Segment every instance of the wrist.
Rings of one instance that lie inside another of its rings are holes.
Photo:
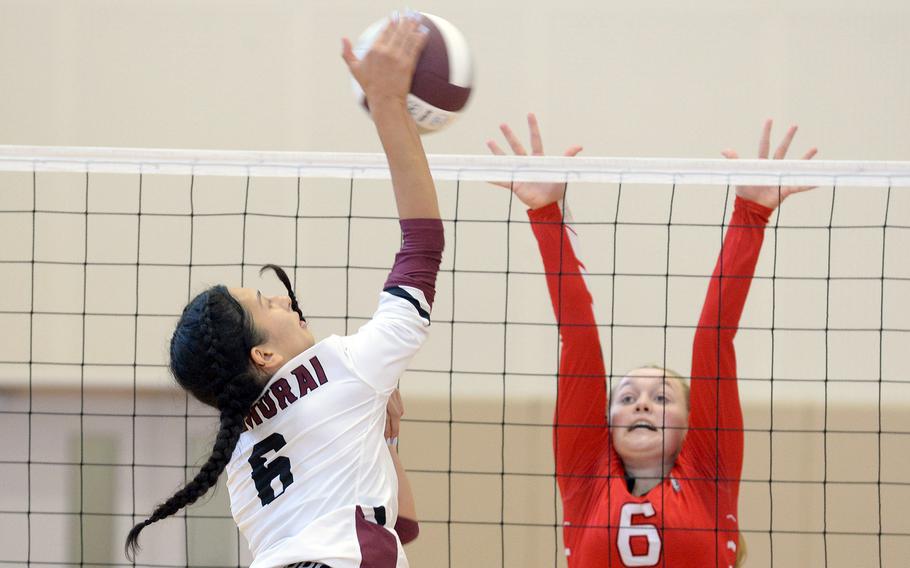
[[[563,218],[563,214],[557,202],[552,202],[545,205],[528,209],[527,214],[531,221],[546,221],[561,222]]]
[[[776,205],[763,203],[743,196],[737,195],[734,205],[738,205],[757,213],[767,220],[776,208]]]
[[[403,95],[391,94],[373,94],[367,96],[367,101],[371,113],[381,112],[394,112],[403,111],[407,112],[407,94]]]
[[[383,133],[387,133],[391,130],[396,132],[409,131],[413,131],[414,136],[417,136],[416,125],[408,110],[405,100],[383,99],[375,104],[370,103],[370,111],[371,117],[380,135],[380,138],[385,148],[386,141],[383,138]],[[394,152],[400,149],[396,146],[387,150]]]

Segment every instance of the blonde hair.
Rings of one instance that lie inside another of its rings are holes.
[[[742,533],[739,533],[738,542],[736,553],[735,568],[740,568],[744,565],[748,555],[746,541]]]

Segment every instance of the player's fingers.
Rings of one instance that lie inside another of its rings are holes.
[[[505,153],[502,149],[496,142],[492,140],[488,140],[486,144],[491,153],[495,155],[505,155]],[[491,184],[507,189],[511,189],[512,185],[508,182],[502,181],[490,181]]]
[[[390,437],[398,437],[400,429],[400,416],[397,414],[391,416],[390,423]]]
[[[810,160],[816,155],[818,151],[816,147],[812,147],[803,155],[802,159],[806,160]],[[815,188],[819,186],[799,186],[791,188],[791,193],[795,193],[807,191]]]
[[[730,159],[738,159],[739,157],[737,152],[731,149],[726,149],[721,152],[721,153],[725,158]]]
[[[504,156],[505,154],[502,149],[497,143],[491,140],[487,140],[487,148],[489,148],[492,153],[498,156]],[[506,189],[512,189],[512,185],[506,181],[491,181],[492,185],[497,185]]]
[[[390,40],[390,45],[393,49],[400,50],[404,50],[406,44],[410,37],[416,29],[417,23],[410,17],[406,15],[400,19],[397,27]]]
[[[360,61],[353,52],[351,41],[347,38],[342,38],[342,57],[345,62],[350,69]]]
[[[785,158],[786,154],[798,128],[796,125],[792,125],[788,130],[783,139],[777,148],[774,154],[774,159],[781,159]]]
[[[486,144],[488,148],[493,154],[498,155],[505,155],[505,153],[497,143],[493,140],[487,140]]]
[[[516,155],[527,155],[526,150],[510,127],[505,123],[500,125],[500,128],[511,148]]]
[[[789,186],[781,188],[780,193],[780,201],[782,201],[792,194],[799,193],[811,190],[816,188],[818,186]]]
[[[427,26],[418,23],[415,29],[408,36],[404,45],[404,50],[407,55],[416,61],[419,55],[422,51],[427,41],[429,33],[429,29]]]
[[[770,135],[773,122],[771,119],[766,119],[763,126],[762,134],[760,140],[758,155],[758,159],[767,159],[769,154],[770,144]]]
[[[574,145],[576,146],[572,146],[565,151],[563,155],[567,157],[574,157],[583,150],[583,146]]]
[[[393,12],[389,20],[374,42],[372,47],[383,47],[389,44],[398,26],[398,17],[397,12]]]
[[[392,393],[389,400],[387,414],[390,418],[390,425],[393,436],[397,436],[398,426],[401,417],[403,413],[403,406],[399,390],[396,388]]]
[[[528,113],[527,118],[530,134],[530,138],[532,151],[532,155],[543,156],[544,152],[539,126],[535,113]]]
[[[399,421],[404,416],[405,410],[402,398],[401,397],[400,392],[396,388],[395,395],[398,407],[398,417]]]

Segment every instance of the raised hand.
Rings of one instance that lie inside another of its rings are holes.
[[[348,38],[342,38],[342,57],[348,66],[352,74],[363,90],[370,105],[374,105],[381,99],[392,99],[405,101],[410,88],[416,63],[427,39],[427,28],[418,22],[419,15],[407,14],[402,17],[394,16],[377,38],[366,55],[361,60],[354,54],[351,42]]]
[[[417,62],[427,40],[428,28],[418,21],[419,15],[410,11],[403,17],[394,16],[378,36],[362,59],[355,56],[350,39],[343,38],[342,56],[350,71],[363,90],[366,97],[370,113],[388,162],[391,180],[400,219],[439,219],[438,200],[424,150],[414,121],[408,112],[407,99]]]
[[[772,209],[776,208],[782,201],[792,194],[807,191],[817,186],[736,186],[736,194],[741,197]],[[760,140],[758,156],[759,159],[769,159],[770,137],[773,120],[767,119],[764,124]],[[784,159],[799,126],[793,125],[789,129],[774,153],[773,159]],[[721,152],[728,159],[739,159],[737,152],[731,149],[727,149]],[[812,159],[817,154],[817,148],[812,147],[803,155],[802,159],[807,160]]]
[[[563,199],[567,184],[559,182],[509,182],[499,181],[492,184],[511,190],[526,206],[532,209],[540,208]],[[533,113],[528,113],[527,118],[530,133],[531,155],[538,156],[544,156],[544,151],[539,127],[536,117]],[[507,124],[503,123],[499,127],[515,155],[528,155],[526,149],[512,130]],[[498,155],[506,154],[495,141],[491,139],[486,144],[492,153]],[[563,155],[569,157],[577,155],[583,148],[576,145],[568,148]]]

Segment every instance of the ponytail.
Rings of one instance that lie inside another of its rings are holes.
[[[273,271],[285,287],[291,302],[291,307],[293,311],[297,313],[301,321],[307,321],[301,310],[296,296],[288,276],[282,268],[273,264],[265,264],[260,270],[260,276],[267,269]]]
[[[239,438],[244,429],[243,421],[250,408],[261,394],[262,386],[249,361],[249,350],[263,340],[242,307],[224,286],[216,286],[200,294],[187,305],[178,323],[171,341],[171,370],[180,385],[202,402],[218,409],[220,414],[220,427],[210,455],[193,479],[163,503],[156,507],[151,516],[134,526],[128,534],[125,545],[126,555],[132,562],[139,547],[138,538],[142,530],[149,525],[169,517],[185,507],[194,503],[214,486],[230,460]]]
[[[194,503],[214,486],[230,459],[242,431],[244,414],[236,411],[222,411],[220,421],[220,428],[210,456],[193,479],[162,504],[158,505],[150,517],[136,525],[131,529],[127,537],[125,551],[129,560],[133,562],[139,547],[138,540],[140,532],[147,526],[175,514],[181,509]]]

